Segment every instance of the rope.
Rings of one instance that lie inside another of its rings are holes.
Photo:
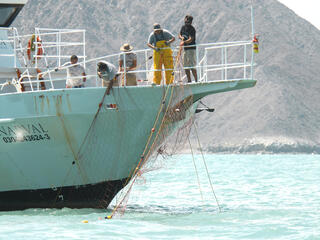
[[[193,163],[194,165],[195,171],[197,178],[198,185],[201,197],[201,200],[204,201],[203,196],[201,189],[200,181],[197,168],[195,163],[194,154],[192,148],[192,147],[189,136],[188,137],[188,141],[190,148],[192,156]]]
[[[88,130],[85,137],[80,146],[79,150],[77,154],[78,159],[79,157],[79,155],[82,148],[85,142],[88,137],[89,133],[93,127],[96,120],[101,109],[105,98],[108,92],[108,88],[107,87],[102,98],[101,102],[99,104],[98,109]]]
[[[195,124],[192,125],[194,125],[197,138],[198,143],[202,157],[203,161],[206,171],[207,175],[211,188],[213,194],[215,198],[217,205],[219,209],[219,212],[221,212],[221,208],[220,206],[214,190],[213,187],[213,183],[212,185],[211,179],[207,166],[203,153],[199,138],[197,128]]]
[[[163,124],[167,114],[172,98],[175,89],[174,86],[174,82],[173,84],[166,87],[163,85],[164,94],[155,120],[146,143],[144,150],[138,163],[137,166],[127,179],[125,185],[127,184],[129,180],[133,179],[126,193],[122,199],[116,206],[113,210],[110,216],[106,217],[107,219],[111,219],[127,197],[131,190],[137,178],[138,174],[137,174],[140,169],[142,169],[148,158],[149,158],[155,143],[156,143],[159,136],[163,128],[164,124]],[[162,112],[165,105],[167,96],[170,89],[172,89],[169,98],[167,106],[158,130],[152,143],[150,147],[150,145],[154,132],[159,121],[161,112]],[[180,50],[180,54],[177,57],[175,63],[178,64],[181,52]],[[151,59],[150,57],[148,60]]]
[[[168,90],[173,87],[172,86],[168,86],[166,90],[165,94],[162,99],[161,104],[154,123],[149,135],[148,139],[141,157],[136,168],[134,170],[132,174],[127,179],[125,185],[127,184],[130,179],[134,176],[134,177],[130,186],[128,190],[122,199],[116,206],[113,210],[111,214],[108,218],[112,218],[117,210],[118,210],[120,206],[126,198],[131,190],[137,178],[137,172],[141,169],[148,158],[152,148],[156,140],[159,133],[160,132],[164,117],[163,118],[160,126],[156,136],[151,147],[150,147],[146,157],[144,156],[150,144],[154,131],[159,120],[160,114],[161,113],[164,106],[165,100],[167,96]],[[170,102],[172,94],[171,94],[169,102]],[[167,112],[168,107],[165,111]],[[171,93],[173,92],[172,90]],[[168,106],[169,108],[169,103]]]

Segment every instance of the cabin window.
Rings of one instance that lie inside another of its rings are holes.
[[[10,6],[6,5],[0,4],[0,27],[8,27],[12,22],[15,18],[17,14],[18,14],[22,7],[21,5],[13,5],[15,6],[9,5]]]

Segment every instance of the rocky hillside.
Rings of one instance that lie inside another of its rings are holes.
[[[289,152],[320,153],[320,80],[320,31],[276,0],[254,0],[255,18],[255,29],[260,35],[260,52],[256,59],[257,65],[254,76],[258,80],[257,87],[236,92],[217,94],[205,99],[204,102],[216,109],[215,113],[201,113],[197,115],[197,123],[202,144],[207,151],[216,152]],[[250,39],[251,26],[250,17],[250,0],[220,0],[210,1],[147,0],[143,1],[133,0],[71,0],[29,0],[19,16],[13,24],[24,32],[30,32],[35,27],[66,28],[82,28],[87,29],[87,53],[90,57],[116,53],[123,42],[131,42],[136,48],[145,48],[147,39],[154,22],[158,22],[164,27],[177,34],[183,22],[183,18],[187,13],[194,15],[194,25],[197,30],[197,36],[198,42],[214,42]]]

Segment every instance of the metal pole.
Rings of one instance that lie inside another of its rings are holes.
[[[145,63],[146,67],[145,71],[146,69],[145,75],[146,73],[146,80],[148,80],[148,69],[149,71],[148,66],[148,55],[147,57],[148,53],[147,55],[148,51],[147,50],[143,51],[145,52]]]
[[[123,56],[123,61],[124,75],[124,79],[123,77],[124,81],[124,86],[126,86],[126,53],[123,54],[124,58]]]
[[[224,47],[224,50],[225,54],[224,52],[225,57],[224,55],[225,59],[224,58],[225,65],[225,75],[224,76],[226,81],[227,79],[227,47]]]
[[[17,67],[16,64],[17,59],[16,58],[16,36],[15,31],[13,31],[14,39],[13,38],[14,44],[14,67],[16,68]]]
[[[58,34],[58,63],[60,67],[61,65],[61,44],[60,46],[61,40],[61,33],[59,29]]]
[[[207,64],[208,66],[207,59],[207,50],[205,47],[205,51],[204,58],[205,56],[204,61],[204,82],[207,82],[208,81],[207,70]]]
[[[85,29],[83,32],[83,56],[84,68],[86,68],[86,56],[85,53],[86,55],[85,47],[86,43],[85,38]]]
[[[244,45],[244,64],[243,62],[244,66],[244,79],[246,79],[246,57],[247,59],[246,50],[246,45]]]
[[[197,68],[197,78],[200,82],[200,77],[201,77],[199,73],[200,69],[199,60],[199,50],[197,44],[196,46],[196,54]],[[184,52],[184,49],[183,50]]]
[[[224,78],[224,73],[223,69],[224,63],[224,48],[221,48],[221,68],[222,66],[221,75],[221,80],[225,79]]]
[[[35,68],[39,67],[38,66],[37,63],[38,65],[37,57],[38,59],[38,54],[37,56],[38,50],[38,36],[37,29],[35,29],[35,44],[36,42],[35,46],[35,50],[34,54],[35,60]]]
[[[96,87],[98,87],[98,76],[96,71],[95,77],[96,83]],[[95,60],[95,67],[97,67],[97,60]]]
[[[255,33],[254,28],[254,12],[252,4],[253,5],[252,1],[251,0],[251,17],[252,33],[252,40],[253,38]],[[251,61],[251,79],[253,79],[253,75],[254,67],[253,69],[254,61],[254,55],[253,46],[251,52],[252,52]]]
[[[59,44],[58,46],[59,39],[59,35],[58,37],[59,33],[55,33],[56,35],[56,51],[57,51],[56,55],[58,56],[59,55]],[[60,58],[58,57],[57,60],[57,67],[60,67]]]

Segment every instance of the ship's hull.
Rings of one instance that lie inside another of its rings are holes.
[[[153,130],[158,131],[160,124],[156,124],[156,129],[153,129],[155,123],[163,118],[167,104],[171,101],[177,101],[193,96],[194,100],[188,108],[188,113],[167,124],[171,124],[167,136],[192,117],[199,99],[209,94],[253,86],[255,81],[244,83],[224,83],[213,85],[198,84],[185,91],[180,90],[181,99],[170,99],[170,92],[175,88],[171,88],[163,102],[166,89],[161,87],[138,87],[114,88],[110,95],[104,97],[106,88],[69,89],[49,91],[31,92],[0,95],[0,177],[0,210],[11,210],[42,207],[50,207],[59,208],[63,207],[82,208],[86,207],[103,208],[107,207],[115,195],[127,184],[143,153],[156,150],[162,142],[159,140],[151,150],[147,143]],[[166,105],[159,113],[162,104]]]
[[[107,208],[109,204],[115,196],[123,187],[127,181],[127,178],[122,180],[116,180],[103,182],[101,183],[78,186],[72,186],[55,188],[11,191],[1,192],[0,195],[1,202],[0,211],[23,210],[29,208],[61,208],[65,207],[72,208]]]

